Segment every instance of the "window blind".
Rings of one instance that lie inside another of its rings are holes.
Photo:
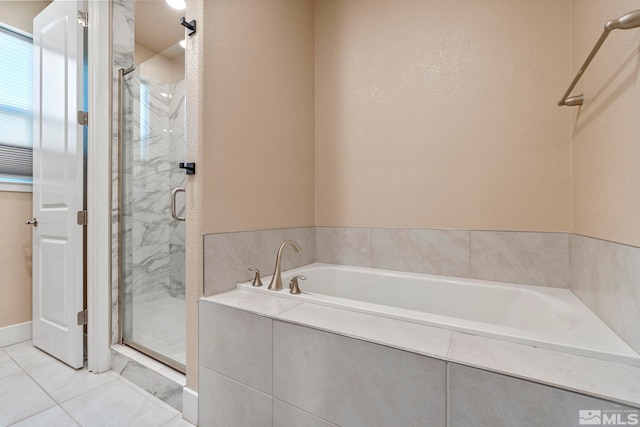
[[[32,120],[33,96],[33,47],[31,38],[0,26],[0,175],[15,175],[23,177],[32,177],[32,152],[33,130]]]

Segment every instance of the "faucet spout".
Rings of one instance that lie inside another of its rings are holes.
[[[292,246],[295,252],[299,252],[303,250],[295,241],[291,240],[285,240],[281,245],[278,250],[276,259],[276,263],[273,276],[269,285],[267,289],[278,291],[283,288],[282,283],[281,274],[281,270],[282,256],[284,248],[288,246]]]

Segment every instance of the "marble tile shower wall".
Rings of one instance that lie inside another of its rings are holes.
[[[169,105],[169,131],[170,157],[173,162],[170,166],[169,179],[171,189],[185,186],[186,178],[184,170],[176,168],[178,163],[185,160],[185,131],[186,127],[185,106],[185,97],[186,93],[185,78],[171,84],[169,94],[172,94]],[[170,225],[169,254],[169,268],[170,272],[169,291],[172,296],[179,296],[184,298],[185,292],[185,278],[186,274],[185,267],[186,263],[185,242],[186,230],[184,221],[172,221]],[[185,198],[180,193],[176,202],[177,213],[180,217],[185,215]]]
[[[169,294],[173,296],[184,296],[184,266],[180,269],[176,266],[184,263],[184,223],[178,223],[170,216],[169,195],[172,188],[184,186],[185,173],[177,168],[177,163],[184,158],[184,115],[182,111],[184,96],[184,82],[166,83],[141,74],[133,73],[130,89],[133,93],[133,135],[131,151],[126,154],[132,159],[131,170],[131,183],[125,190],[131,192],[124,198],[132,204],[125,217],[131,220],[132,252],[131,256],[132,270],[131,286],[125,289],[132,289],[134,302],[144,302]],[[129,172],[126,164],[125,173]]]
[[[127,76],[122,104],[123,120],[123,136],[125,141],[134,141],[137,145],[129,154],[137,153],[135,158],[123,156],[123,181],[125,206],[119,206],[119,189],[118,110],[118,104],[114,102],[112,136],[112,290],[111,294],[112,316],[112,343],[119,341],[118,325],[119,309],[118,281],[119,211],[135,213],[122,223],[125,239],[123,243],[123,281],[130,284],[134,281],[143,288],[135,293],[137,298],[151,297],[160,293],[168,293],[173,296],[184,296],[184,223],[173,221],[167,224],[160,224],[157,217],[169,218],[169,193],[172,188],[184,186],[184,172],[176,168],[178,162],[184,160],[184,104],[185,84],[184,79],[174,83],[153,82],[148,86],[152,108],[144,124],[154,120],[154,134],[144,136],[154,145],[147,150],[141,150],[140,140],[140,76],[135,72]],[[118,100],[118,69],[127,69],[134,65],[135,37],[134,0],[113,0],[112,5],[113,62],[113,99]],[[154,178],[133,164],[142,158],[147,158],[146,165],[159,174],[164,173],[163,186],[153,190],[150,186]],[[143,213],[155,222],[151,226],[138,220]],[[132,303],[133,293],[129,292],[122,296],[123,303]],[[179,215],[184,214],[184,199],[178,198]],[[156,251],[161,246],[165,257],[160,262]],[[152,278],[148,280],[141,277],[145,271],[152,271]],[[148,158],[150,154],[164,153],[166,158]],[[135,256],[131,248],[142,244],[141,250]],[[162,289],[152,285],[151,281],[159,278]],[[135,198],[130,197],[134,191],[144,190],[142,194]],[[131,325],[131,319],[124,319],[123,323]],[[166,145],[163,149],[158,145],[161,141]],[[133,265],[137,265],[134,278]],[[157,132],[166,134],[158,137]],[[163,97],[160,93],[171,95]],[[141,176],[143,181],[136,182]]]

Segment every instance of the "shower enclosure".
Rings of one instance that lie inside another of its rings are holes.
[[[183,50],[177,45],[160,55],[156,55],[132,69],[121,70],[120,81],[121,115],[120,172],[120,197],[121,215],[119,223],[120,231],[120,334],[122,342],[184,372],[186,358],[185,329],[185,246],[184,193],[178,190],[184,187],[186,178],[184,170],[178,168],[178,164],[184,161],[185,149],[184,133],[185,125],[185,90]],[[182,55],[181,61],[176,59],[176,48]]]

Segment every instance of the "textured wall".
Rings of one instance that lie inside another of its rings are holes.
[[[32,253],[32,227],[24,225],[24,221],[32,217],[32,193],[0,192],[0,271],[2,275],[0,282],[0,327],[31,321],[32,269],[31,257]]]
[[[187,345],[186,386],[193,391],[198,392],[198,300],[203,294],[203,237],[204,195],[207,194],[202,173],[187,176],[186,191],[186,210],[188,217],[185,223],[186,279],[186,341]],[[204,75],[203,71],[205,38],[210,37],[208,25],[204,25],[204,0],[187,0],[187,8],[184,15],[201,23],[197,34],[187,38],[187,47],[185,53],[186,115],[185,136],[187,161],[200,164],[205,150],[205,139],[202,129],[205,119],[203,109],[204,95],[203,90]]]
[[[202,37],[206,48],[203,54],[204,68],[203,91],[205,95],[202,106],[204,158],[200,160],[206,193],[204,201],[203,233],[314,225],[314,113],[313,2],[309,0],[240,0],[204,2],[204,17],[208,30]]]
[[[573,228],[575,233],[638,246],[640,242],[640,223],[637,216],[640,211],[640,192],[637,187],[640,182],[640,120],[640,87],[638,83],[640,68],[639,48],[640,44],[640,29],[613,31],[575,89],[574,94],[585,93],[585,102],[581,108],[573,109]],[[600,35],[605,22],[638,8],[638,2],[633,0],[615,1],[598,0],[573,2],[572,23],[572,67],[575,74]]]
[[[570,0],[517,1],[495,0],[488,2],[432,0],[324,0],[315,2],[316,160],[316,226],[360,226],[545,231],[568,231],[570,227],[570,112],[555,105],[569,81]]]

